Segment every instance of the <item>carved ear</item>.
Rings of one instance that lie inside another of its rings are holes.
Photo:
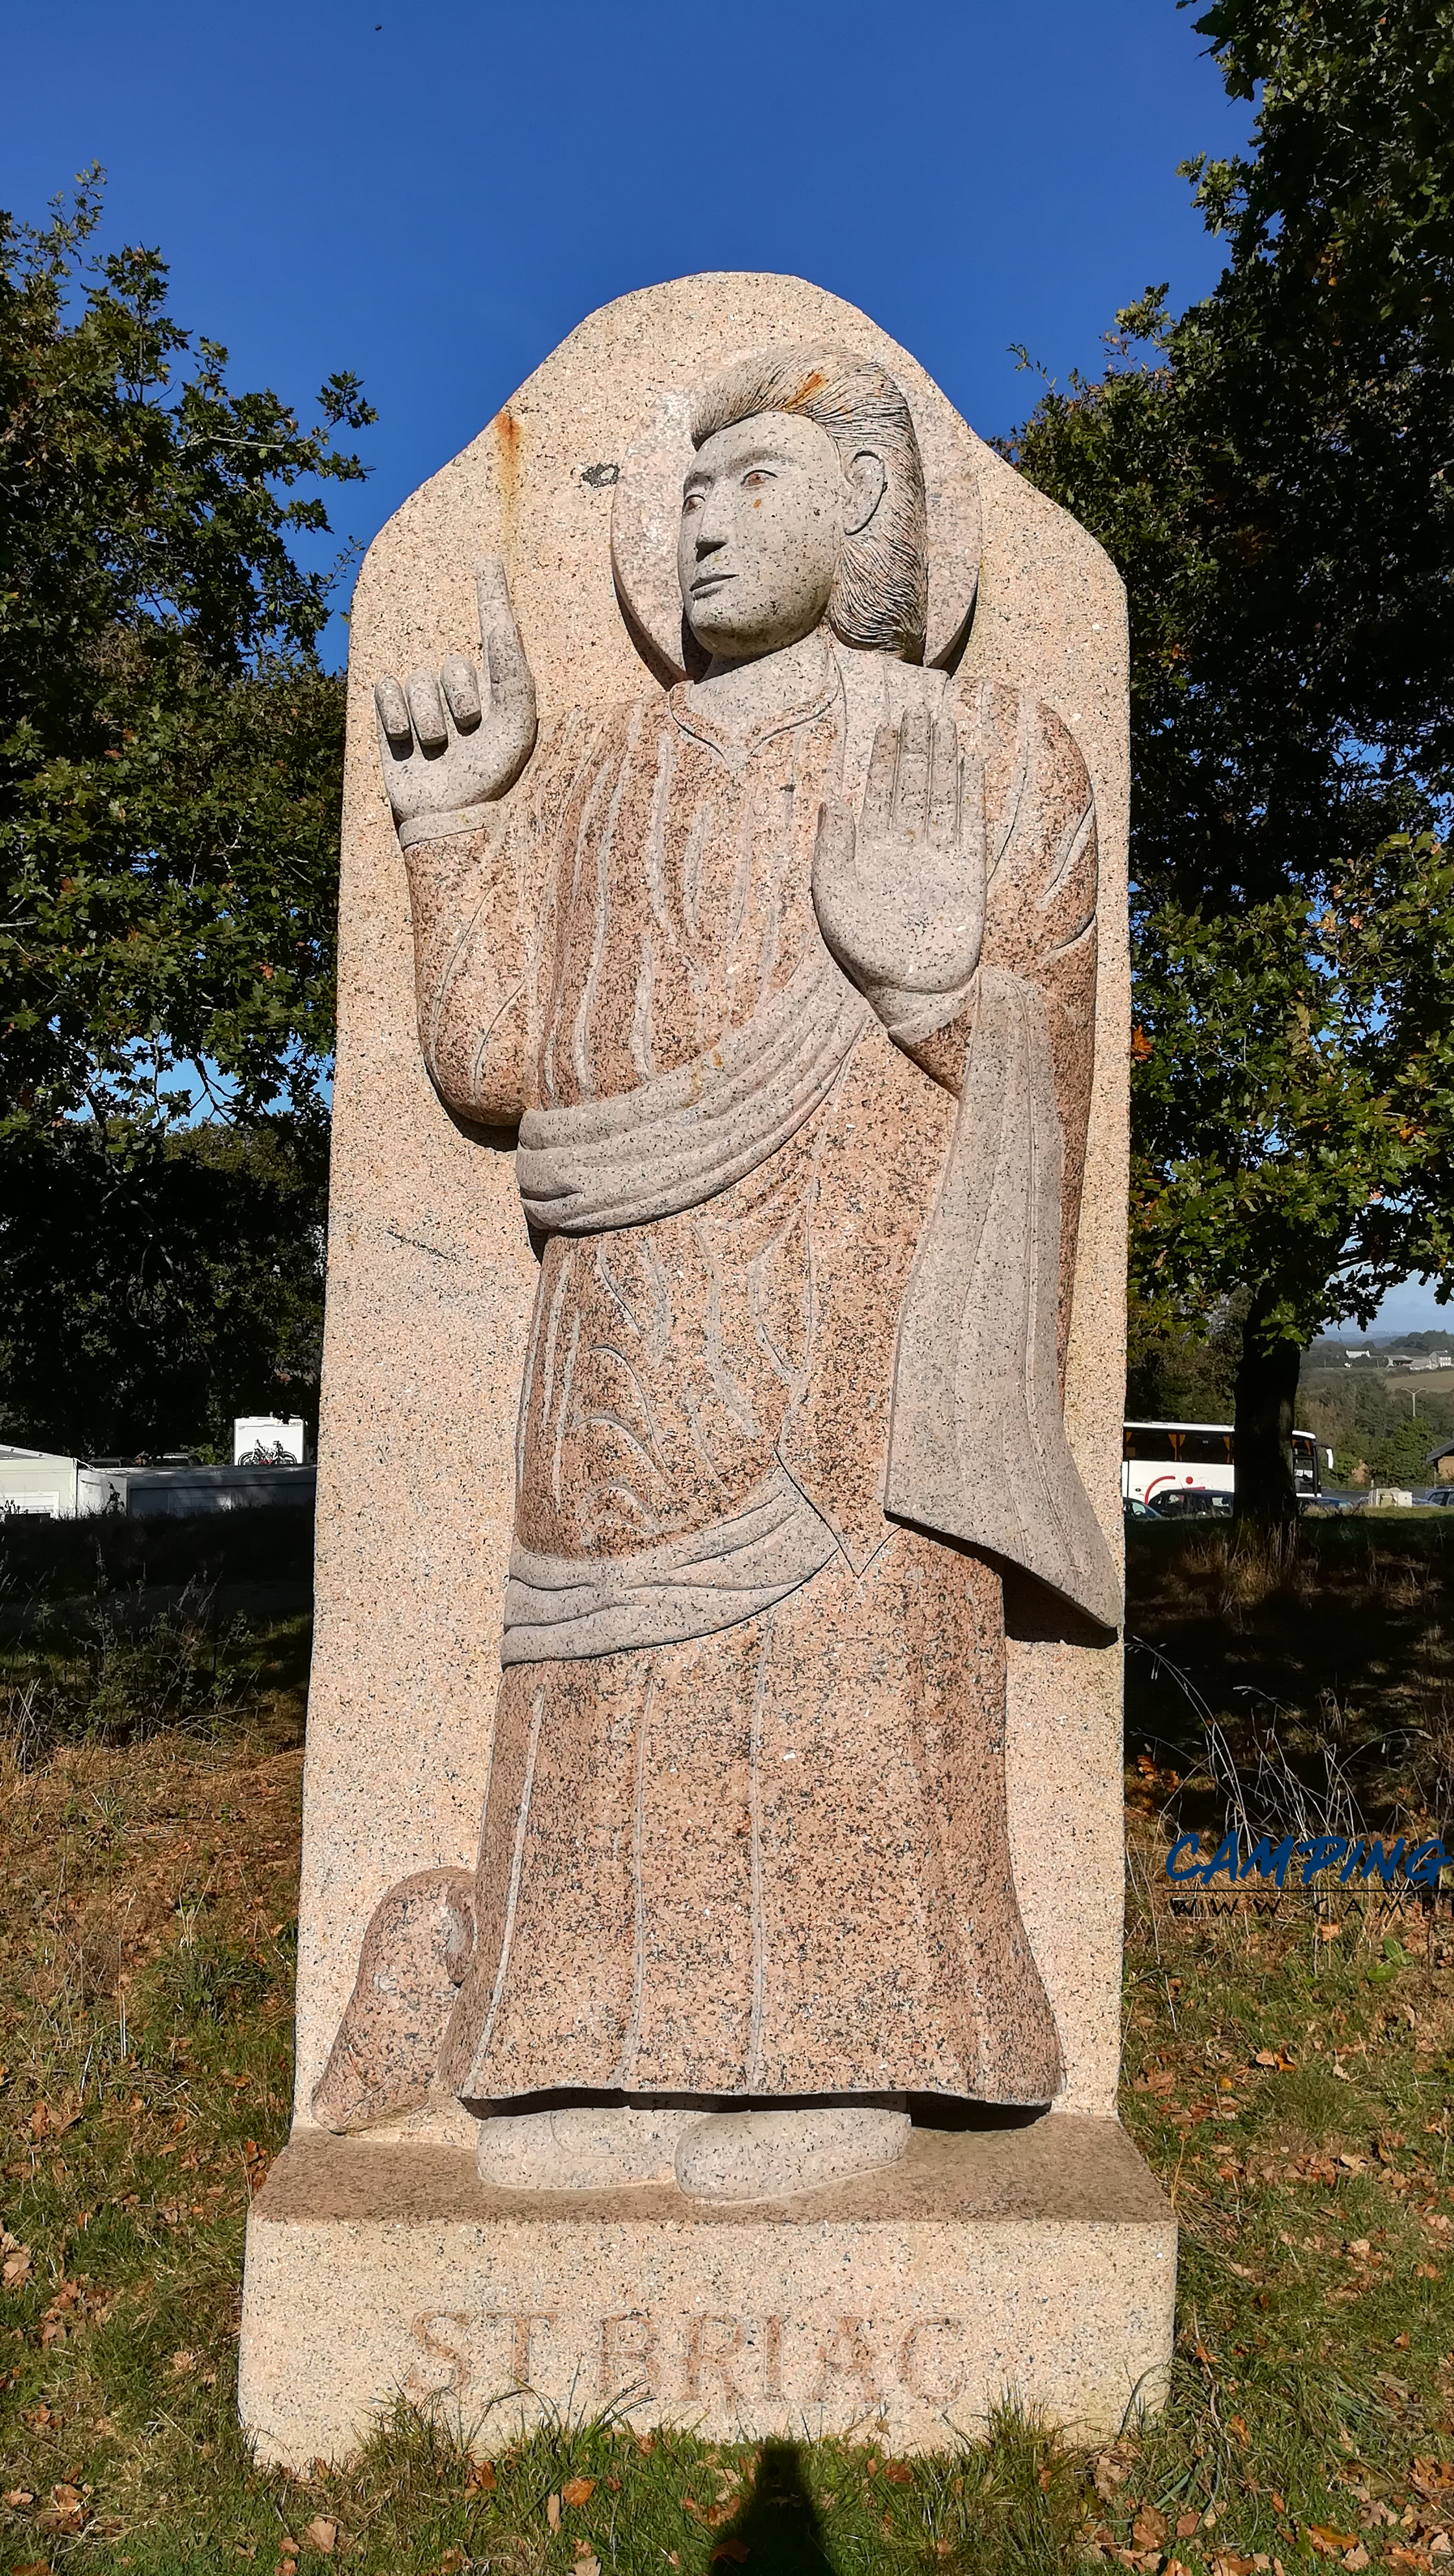
[[[858,535],[871,521],[882,499],[887,479],[882,458],[874,451],[865,448],[857,453],[846,470],[845,534],[850,537]]]

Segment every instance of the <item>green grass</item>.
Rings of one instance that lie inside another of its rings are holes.
[[[1299,1897],[1276,1918],[1174,1915],[1160,1867],[1167,1783],[1148,1756],[1131,1768],[1124,2117],[1174,2199],[1182,2232],[1179,2330],[1170,2401],[1161,2417],[1095,2454],[1071,2453],[1008,2413],[979,2442],[904,2463],[863,2442],[735,2447],[587,2422],[538,2432],[487,2471],[472,2464],[462,2428],[399,2410],[351,2466],[300,2480],[253,2467],[235,2423],[235,2349],[248,2190],[287,2134],[302,1704],[284,1677],[236,1722],[60,1746],[4,1777],[8,1899],[0,1932],[0,2211],[10,2278],[0,2293],[0,2566],[165,2576],[219,2569],[450,2576],[467,2568],[561,2576],[591,2560],[621,2576],[940,2569],[1008,2576],[1116,2564],[1205,2576],[1339,2564],[1438,2573],[1454,2523],[1454,2155],[1454,1941],[1449,1926],[1344,1916],[1336,1933]]]

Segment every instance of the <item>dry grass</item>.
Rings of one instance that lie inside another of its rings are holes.
[[[1376,1832],[1405,1830],[1422,1819],[1454,1821],[1454,1527],[1440,1514],[1414,1524],[1392,1514],[1386,1524],[1305,1521],[1289,1543],[1262,1547],[1228,1530],[1134,1528],[1128,1535],[1127,1744],[1187,1776],[1205,1768],[1207,1720],[1220,1728],[1244,1777],[1256,1771],[1258,1742],[1273,1728],[1281,1754],[1311,1795],[1325,1794],[1331,1768],[1341,1776],[1365,1823]],[[1211,1809],[1186,1814],[1186,1830],[1212,1822]]]

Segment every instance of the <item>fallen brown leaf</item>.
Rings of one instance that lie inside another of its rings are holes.
[[[884,2464],[883,2474],[889,2483],[897,2485],[908,2485],[913,2483],[914,2472],[911,2466],[905,2462],[891,2461]]]
[[[558,2532],[561,2525],[561,2498],[558,2492],[552,2492],[547,2496],[545,2508],[547,2526],[552,2533]]]
[[[1341,2532],[1330,2527],[1314,2524],[1306,2526],[1306,2535],[1314,2550],[1323,2555],[1340,2555],[1346,2550],[1358,2545],[1358,2534]]]
[[[578,2508],[586,2503],[594,2491],[596,2482],[592,2477],[578,2476],[566,2482],[560,2491],[562,2503],[567,2507]]]
[[[318,2516],[309,2522],[304,2533],[305,2543],[322,2555],[333,2555],[337,2537],[337,2523],[326,2516]]]
[[[494,2463],[488,2459],[472,2463],[466,2482],[466,2492],[490,2493],[495,2490],[497,2481]]]
[[[1133,2538],[1142,2548],[1159,2547],[1169,2534],[1169,2519],[1153,2505],[1147,2503],[1136,2514],[1132,2527]]]

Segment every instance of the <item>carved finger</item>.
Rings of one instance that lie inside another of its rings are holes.
[[[985,797],[985,774],[983,760],[975,754],[965,754],[962,770],[960,808],[961,843],[982,880],[987,871],[988,827]]]
[[[931,727],[927,713],[916,709],[905,715],[901,725],[894,819],[899,829],[922,837],[927,832],[930,780]]]
[[[375,703],[380,726],[394,756],[399,759],[407,756],[414,744],[408,704],[399,682],[391,675],[386,675],[375,684]]]
[[[481,721],[482,705],[479,681],[474,665],[463,656],[453,656],[445,662],[440,673],[441,688],[457,727],[462,733],[474,730]]]
[[[497,763],[500,793],[519,775],[534,745],[537,723],[534,681],[512,617],[507,624],[491,631],[487,649],[491,696],[491,738]]]
[[[897,727],[886,725],[876,730],[862,800],[862,824],[866,839],[881,839],[892,829],[894,796],[899,755],[900,737]]]
[[[443,751],[449,738],[438,686],[434,674],[421,666],[411,673],[406,685],[409,709],[416,735],[422,749],[428,752]]]
[[[952,850],[958,846],[960,834],[960,761],[957,728],[952,721],[934,724],[932,733],[931,770],[928,805],[928,832],[931,843],[939,849]]]
[[[820,805],[812,869],[815,897],[821,885],[829,886],[852,865],[856,844],[855,822],[851,807],[839,799],[828,797]]]
[[[482,648],[487,648],[490,635],[504,625],[515,626],[503,558],[493,555],[478,559],[475,569],[475,578],[479,631]]]

